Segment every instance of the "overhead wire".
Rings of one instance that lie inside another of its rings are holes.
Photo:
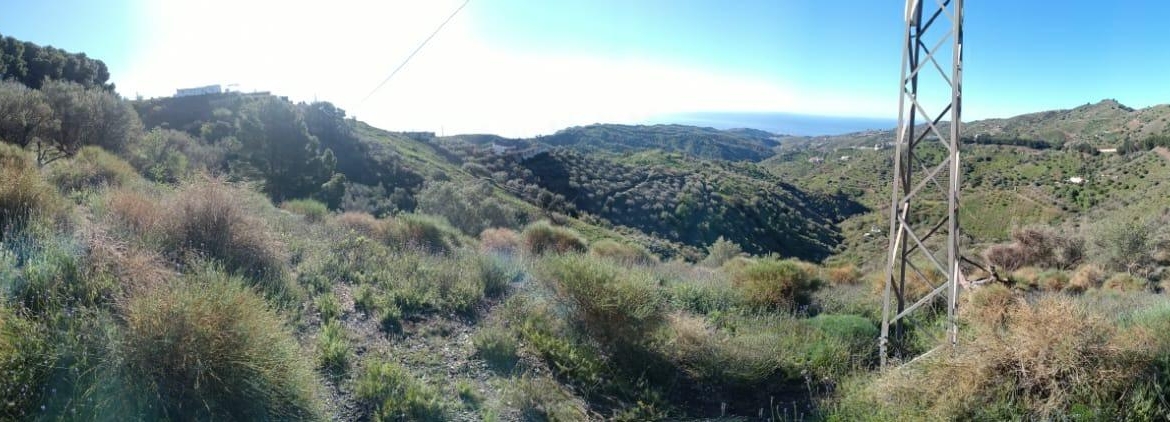
[[[360,101],[363,103],[371,97],[391,79],[420,51],[427,45],[429,41],[437,35],[471,0],[466,0],[457,8],[425,39],[383,80],[368,94]]]

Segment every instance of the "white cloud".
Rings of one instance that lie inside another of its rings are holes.
[[[832,92],[803,92],[775,81],[625,58],[581,56],[569,51],[558,55],[539,55],[488,44],[475,34],[474,7],[491,7],[491,3],[474,1],[422,50],[407,66],[367,101],[361,100],[462,2],[458,0],[374,2],[347,0],[325,2],[212,0],[145,2],[150,46],[137,54],[128,73],[114,76],[120,91],[128,95],[167,96],[179,87],[236,83],[243,90],[266,90],[298,100],[329,100],[373,125],[394,130],[422,130],[453,133],[497,133],[514,137],[548,133],[567,126],[600,122],[640,122],[653,115],[687,111],[779,111],[845,115],[872,114],[886,104],[864,104]]]

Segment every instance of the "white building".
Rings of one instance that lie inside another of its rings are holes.
[[[1084,183],[1085,179],[1081,177],[1073,176],[1075,177],[1069,177],[1068,182],[1079,185]]]
[[[215,94],[219,94],[223,92],[221,86],[217,84],[191,88],[181,88],[176,90],[175,97],[182,97]]]

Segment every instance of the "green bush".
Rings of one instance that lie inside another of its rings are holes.
[[[57,215],[63,208],[63,203],[54,188],[45,182],[37,168],[29,158],[27,153],[17,147],[7,144],[0,144],[0,240],[6,239],[26,226],[29,220],[38,217],[51,218]]]
[[[344,375],[349,369],[352,352],[348,337],[344,327],[337,321],[329,321],[323,325],[317,341],[318,347],[318,361],[320,366],[335,375]]]
[[[37,413],[36,406],[42,403],[40,395],[49,375],[50,367],[45,363],[54,361],[52,345],[48,343],[44,330],[33,322],[16,314],[13,310],[0,303],[0,376],[0,419],[9,420],[31,419]]]
[[[26,252],[29,256],[21,269],[19,276],[10,285],[12,296],[27,309],[35,313],[44,313],[48,311],[80,307],[108,306],[121,297],[123,288],[117,281],[108,275],[88,270],[81,249],[71,238],[44,238],[36,240],[36,245],[29,248]]]
[[[539,221],[526,227],[522,233],[524,245],[528,252],[534,254],[580,252],[584,252],[587,247],[585,240],[574,230],[567,228],[554,226],[547,221]]]
[[[354,390],[356,397],[371,410],[370,419],[376,421],[397,421],[401,420],[422,421],[443,421],[448,419],[446,407],[435,390],[416,379],[407,369],[396,363],[374,359],[366,364],[365,371],[357,378]]]
[[[477,356],[483,359],[493,368],[505,372],[509,371],[514,368],[519,359],[517,354],[519,346],[518,342],[513,332],[499,325],[489,325],[482,328],[473,335],[472,340]]]
[[[294,297],[298,294],[295,286],[287,280],[284,244],[269,233],[265,222],[251,214],[243,204],[250,193],[216,180],[188,184],[175,193],[173,208],[169,214],[169,224],[164,225],[166,244],[173,250],[190,255],[177,258],[213,258],[221,262],[229,272],[243,275],[259,283],[268,294],[279,296]]]
[[[327,323],[336,319],[341,315],[341,306],[335,294],[330,292],[320,294],[315,301],[315,304],[321,318],[322,322]]]
[[[106,186],[116,187],[125,185],[141,177],[129,163],[97,146],[87,146],[80,149],[75,156],[68,160],[56,161],[50,165],[48,179],[62,191],[67,192]]]
[[[720,236],[707,248],[708,254],[701,263],[702,265],[714,268],[721,267],[725,263],[732,259],[743,255],[742,248],[737,244]]]
[[[610,239],[602,239],[589,246],[589,253],[595,256],[613,260],[620,263],[628,265],[647,265],[658,261],[648,250],[639,246],[620,242]]]
[[[125,314],[125,333],[120,345],[129,381],[148,394],[146,411],[154,415],[149,418],[242,419],[275,419],[290,420],[317,419],[323,416],[316,389],[316,382],[310,364],[303,359],[300,348],[280,316],[239,280],[211,270],[203,270],[182,280],[136,297],[127,304]]]
[[[1148,280],[1125,273],[1117,273],[1107,279],[1102,286],[1103,289],[1113,290],[1127,292],[1136,292],[1149,290],[1150,285]]]
[[[293,213],[304,216],[306,221],[316,223],[324,220],[329,213],[327,206],[323,203],[312,199],[294,199],[281,203],[280,208]]]
[[[798,262],[790,260],[762,259],[733,274],[733,282],[741,291],[748,305],[760,309],[793,309],[798,306],[809,304],[811,293],[820,287],[820,282]]]
[[[616,264],[582,255],[569,254],[546,258],[538,269],[540,277],[552,286],[558,297],[573,309],[572,318],[592,336],[611,347],[626,347],[644,343],[648,334],[659,326],[665,319],[666,297],[658,287],[658,280],[649,271],[629,269]]]
[[[460,233],[441,218],[420,214],[401,214],[387,221],[387,236],[392,246],[419,249],[434,253],[449,253],[462,244]]]

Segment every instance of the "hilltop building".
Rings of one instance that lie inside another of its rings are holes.
[[[174,97],[183,97],[203,95],[218,94],[222,93],[223,91],[221,86],[217,84],[191,88],[183,88],[177,89]]]

